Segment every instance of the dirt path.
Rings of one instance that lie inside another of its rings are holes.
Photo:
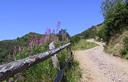
[[[83,50],[75,51],[75,59],[79,61],[80,65],[80,67],[82,70],[82,77],[80,82],[128,82],[128,61],[115,57],[112,56],[105,53],[104,53],[102,44],[101,43],[97,43],[101,45],[94,48],[86,50]]]

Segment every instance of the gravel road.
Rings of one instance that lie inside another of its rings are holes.
[[[102,44],[97,42],[100,46],[98,46],[94,48],[86,50],[81,50],[73,52],[75,53],[75,59],[79,61],[80,65],[80,67],[82,70],[82,76],[81,81],[78,82],[128,82],[128,60],[126,60],[112,56],[112,55],[107,54],[103,51],[103,47]]]

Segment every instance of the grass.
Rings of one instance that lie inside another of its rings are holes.
[[[75,60],[74,60],[69,70],[68,69],[66,73],[67,77],[66,76],[67,81],[65,82],[78,82],[80,79],[82,75],[81,76],[81,71],[79,67],[79,62]]]
[[[16,75],[12,78],[14,81],[15,82],[53,82],[55,78],[58,73],[57,69],[53,68],[52,62],[51,59],[49,59],[45,61],[31,67],[27,70],[23,71],[23,72]],[[63,80],[64,78],[65,82],[78,82],[79,78],[80,80],[81,74],[80,76],[81,72],[80,74],[79,63],[77,61],[73,60],[71,64],[65,72]],[[60,63],[66,62],[65,61],[68,57],[67,49],[65,49],[63,50],[62,51],[58,53],[58,58]],[[32,52],[33,50],[33,54],[35,54],[47,51],[48,47],[48,44],[46,44],[44,45],[38,46],[34,48],[33,48]],[[16,59],[21,59],[29,56],[29,53],[30,51],[27,47],[23,49],[25,50],[21,52],[16,54]],[[57,44],[57,46],[60,46],[60,44]]]
[[[63,77],[62,82],[78,82],[81,77],[81,72],[79,66],[79,62],[75,60],[73,60],[65,71],[64,78]],[[66,61],[65,59],[69,58],[68,57],[67,50],[65,48],[63,51],[58,54],[62,54],[58,56],[59,60],[61,60],[60,64],[61,63],[62,63]]]
[[[124,28],[123,26],[122,32],[114,35],[115,36],[112,36],[108,44],[106,45],[104,49],[106,53],[112,54],[112,55],[125,58],[128,58],[128,56],[126,56],[127,54],[128,49],[127,48],[127,43],[128,43],[127,39],[128,35],[128,30],[126,26],[124,30]]]
[[[26,70],[20,74],[21,77],[18,76],[17,78],[17,74],[14,78],[14,80],[17,82],[53,82],[54,78],[55,77],[57,73],[57,69],[53,68],[51,59],[49,59],[43,62],[40,62],[40,63],[31,67],[27,70]],[[40,46],[36,46],[31,50],[32,52],[32,54],[36,54],[41,53],[47,51],[48,47],[48,44],[44,44]],[[29,52],[30,54],[30,49],[26,47],[24,50],[24,51],[21,52],[16,55],[16,59],[20,59],[28,57],[30,55]],[[22,79],[19,78],[23,77],[22,78]]]
[[[55,78],[58,72],[57,69],[53,68],[51,59],[49,59],[45,61],[33,66],[27,70],[23,71],[23,72],[16,75],[12,78],[14,81],[15,82],[53,82],[53,81]],[[79,67],[79,62],[75,60],[73,60],[71,64],[66,70],[64,74],[63,82],[78,82],[80,80],[81,76],[81,71]],[[87,40],[80,40],[77,44],[76,43],[74,47],[73,45],[73,48],[78,49],[87,49],[97,46],[97,44],[90,42],[85,41]],[[48,47],[48,44],[43,45],[34,47],[32,51],[34,51],[31,53],[35,54],[47,51]],[[59,54],[58,57],[60,63],[66,62],[65,61],[68,57],[67,49],[66,49],[62,50],[62,51],[57,54]],[[30,49],[26,47],[25,49],[24,47],[24,51],[21,52],[16,54],[16,59],[21,59],[29,56]],[[60,46],[60,44],[55,44],[58,46]]]
[[[97,46],[98,45],[92,42],[87,42],[86,40],[82,39],[77,43],[75,43],[75,45],[73,47],[74,50],[80,50],[92,48]]]

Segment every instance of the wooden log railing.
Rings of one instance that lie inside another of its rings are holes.
[[[70,43],[68,43],[64,45],[59,47],[60,48],[57,48],[54,50],[49,51],[44,53],[42,53],[28,57],[24,59],[14,61],[6,64],[0,65],[0,81],[2,81],[14,76],[14,75],[23,71],[38,63],[46,60],[55,54],[68,47],[72,44]]]
[[[67,67],[68,69],[68,66],[71,62],[73,57],[71,55],[70,58],[68,58],[66,62],[65,62],[63,67],[58,73],[55,79],[54,78],[54,82],[61,82],[64,75],[64,73],[66,69]]]

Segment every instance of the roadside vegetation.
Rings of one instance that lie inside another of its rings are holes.
[[[98,45],[92,42],[85,41],[87,40],[85,39],[81,39],[81,40],[74,44],[73,49],[76,50],[83,50],[92,48],[98,46]]]
[[[127,46],[128,48],[127,44],[128,28],[127,29],[128,23],[128,4],[127,0],[104,0],[102,4],[102,8],[101,6],[103,14],[103,15],[105,19],[104,24],[105,26],[101,28],[104,28],[100,31],[100,35],[101,35],[104,42],[106,42],[106,45],[105,50],[110,53],[111,53],[116,56],[120,56],[126,58],[127,58]]]
[[[124,58],[128,58],[127,52],[128,52],[127,40],[128,34],[128,1],[126,0],[104,0],[103,2],[102,0],[102,5],[101,7],[103,15],[105,20],[104,21],[97,32],[97,33],[96,37],[97,36],[99,41],[102,41],[106,43],[105,50],[105,51],[114,55],[115,56],[119,56]]]
[[[128,59],[128,37],[125,37],[123,41],[123,45],[124,45],[123,49],[121,51],[122,56],[127,59]]]
[[[7,51],[5,58],[1,60],[1,63],[14,61],[20,59],[27,58],[25,57],[31,56],[36,54],[45,52],[49,50],[49,43],[50,43],[54,40],[56,40],[56,47],[58,47],[62,45],[62,40],[64,44],[70,41],[70,40],[67,39],[70,37],[66,30],[62,29],[55,33],[50,29],[48,29],[45,34],[42,35],[34,33],[30,33],[20,38],[15,39],[17,40],[12,40],[13,44],[14,44],[11,49],[12,50]],[[53,67],[51,58],[45,61],[33,66],[27,70],[26,70],[21,73],[19,73],[13,77],[4,82],[12,81],[15,82],[53,82],[55,78],[58,73],[58,71],[57,69]],[[63,81],[66,82],[78,82],[81,76],[81,74],[79,66],[79,62],[73,59],[71,63],[66,70],[64,76]],[[58,56],[57,54],[59,61],[61,67],[62,67],[64,63],[68,58],[70,54],[67,51],[67,49],[65,49],[59,53],[58,52]],[[20,46],[20,42],[23,42],[22,46],[21,44]],[[2,42],[3,42],[7,43],[4,41],[1,42],[1,46],[2,44]],[[12,41],[7,41],[7,42],[11,42]],[[17,42],[17,44],[14,43]],[[8,52],[11,51],[10,53]]]
[[[97,46],[97,44],[91,42],[85,41],[88,39],[93,38],[96,40],[104,42],[106,44],[105,47],[105,51],[109,53],[112,53],[113,55],[122,57],[128,59],[128,1],[126,0],[103,0],[102,3],[101,10],[102,8],[102,13],[104,17],[104,22],[95,26],[93,26],[90,28],[76,35],[71,38],[72,48],[74,50],[79,50],[92,48]],[[3,63],[13,61],[15,60],[24,58],[32,55],[35,54],[47,51],[48,49],[48,44],[54,39],[58,40],[57,46],[60,46],[61,44],[62,37],[63,33],[66,33],[66,30],[62,29],[62,30],[58,32],[58,34],[55,33],[49,29],[48,30],[45,34],[42,34],[30,33],[24,36],[25,37],[18,38],[15,40],[1,41],[0,44],[0,63]],[[13,79],[16,82],[52,82],[58,72],[56,68],[55,70],[52,65],[51,59],[48,59],[48,60],[38,64],[25,71],[14,76]],[[66,82],[76,82],[80,79],[81,75],[79,67],[79,63],[77,61],[73,60],[72,65],[66,70],[65,75],[63,80]],[[60,63],[64,62],[67,57],[68,54],[67,53],[65,49],[62,53],[58,53],[58,54],[62,54],[58,56]],[[69,35],[67,32],[67,36],[69,37]],[[64,42],[68,42],[66,40],[66,38]]]

